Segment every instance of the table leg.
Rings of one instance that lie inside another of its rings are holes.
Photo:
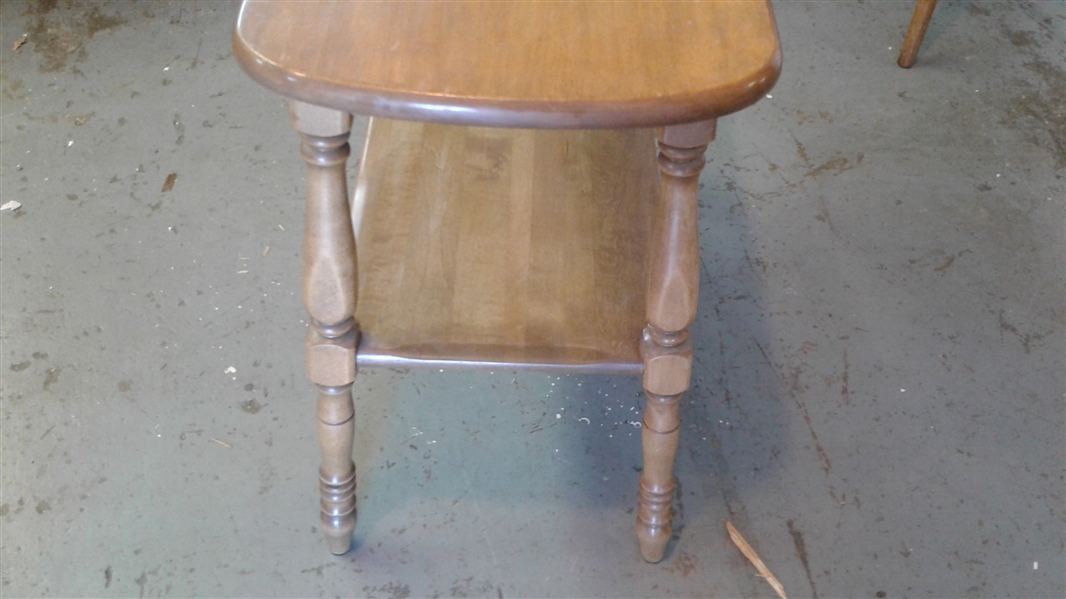
[[[294,101],[290,103],[290,120],[301,138],[301,154],[307,165],[307,205],[304,236],[303,263],[304,302],[312,320],[306,343],[308,375],[318,393],[318,433],[322,455],[320,472],[321,520],[330,552],[342,555],[349,550],[355,525],[355,468],[352,458],[354,423],[354,409],[351,390],[355,377],[355,350],[359,331],[353,318],[356,302],[356,246],[350,222],[345,168],[350,151],[348,141],[352,118],[347,113]]]
[[[704,152],[714,137],[716,121],[712,120],[681,126],[667,127],[659,138],[659,165],[661,177],[648,281],[647,327],[644,332],[642,351],[644,366],[643,384],[648,398],[642,428],[644,464],[640,479],[637,531],[642,557],[649,562],[661,561],[671,534],[672,505],[675,491],[673,465],[678,445],[680,423],[679,408],[681,394],[689,387],[692,361],[692,346],[688,330],[696,315],[700,266],[698,235],[698,179],[704,164]]]

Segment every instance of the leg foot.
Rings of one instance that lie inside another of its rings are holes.
[[[640,484],[638,517],[636,531],[642,558],[647,562],[656,563],[662,560],[672,532],[672,504],[675,487],[672,479],[667,489],[657,489],[649,488],[648,483],[642,475]]]
[[[328,531],[326,538],[329,551],[334,555],[342,555],[348,552],[351,546],[352,530],[354,530],[354,520],[352,526],[345,534],[341,534],[341,536],[332,536]]]
[[[319,386],[319,437],[322,453],[322,465],[320,469],[321,521],[329,549],[334,554],[343,554],[349,550],[356,520],[355,479],[356,472],[352,457],[354,418],[351,384],[340,387],[329,387]]]
[[[339,555],[346,553],[350,548],[356,520],[355,501],[354,495],[355,485],[355,470],[353,464],[349,474],[339,479],[327,480],[325,473],[321,473],[320,478],[321,482],[322,504],[321,522],[329,550],[332,554]]]
[[[654,563],[662,560],[672,532],[672,507],[676,484],[672,472],[679,440],[679,405],[680,395],[663,396],[648,392],[648,404],[645,412],[642,433],[642,443],[644,455],[644,468],[641,474],[636,529],[642,557],[647,561]]]

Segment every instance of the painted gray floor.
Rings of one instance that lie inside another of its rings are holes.
[[[1061,597],[1066,594],[1064,408],[1066,86],[1063,2],[941,2],[915,68],[894,66],[912,2],[779,2],[776,6],[785,55],[784,73],[771,98],[722,122],[701,183],[703,271],[695,385],[683,404],[677,537],[661,565],[643,564],[631,533],[637,481],[641,392],[637,379],[539,374],[369,371],[357,379],[359,520],[354,551],[330,557],[318,532],[314,401],[303,373],[304,316],[299,291],[303,169],[281,100],[244,77],[232,58],[229,37],[238,6],[213,2],[72,3],[0,3],[0,193],[23,206],[0,214],[2,237],[2,394],[2,596],[767,597],[773,592],[728,540],[724,523],[733,521],[793,597]]]

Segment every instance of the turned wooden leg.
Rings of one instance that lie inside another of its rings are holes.
[[[704,164],[704,152],[714,137],[716,121],[712,120],[681,126],[667,127],[659,138],[660,187],[656,210],[647,291],[647,325],[641,346],[644,365],[643,385],[648,397],[643,423],[642,438],[644,465],[641,475],[636,529],[642,557],[649,562],[661,561],[671,534],[672,505],[675,491],[673,468],[680,428],[679,406],[681,394],[689,387],[692,359],[692,346],[688,329],[696,317],[700,262],[698,236],[698,178]]]
[[[910,68],[914,64],[938,0],[917,0],[917,4],[904,41],[898,61],[898,65],[903,68]]]
[[[304,302],[312,320],[306,341],[308,375],[318,391],[318,433],[322,455],[320,473],[321,521],[329,549],[333,554],[342,554],[349,550],[355,525],[355,468],[352,459],[354,411],[351,389],[356,375],[355,360],[358,332],[353,316],[356,303],[356,246],[350,222],[345,169],[350,150],[348,143],[352,116],[338,111],[294,101],[289,104],[291,121],[302,141],[301,154],[307,165],[307,206],[304,236]]]

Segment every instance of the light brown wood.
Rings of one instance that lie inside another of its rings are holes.
[[[644,287],[651,206],[657,184],[652,131],[545,131],[472,128],[372,119],[353,201],[353,220],[360,252],[359,286],[361,295],[357,312],[362,338],[359,353],[360,363],[380,363],[391,355],[411,362],[445,360],[455,364],[554,366],[580,366],[587,371],[640,371],[640,335],[645,322]]]
[[[669,126],[657,131],[657,138],[664,146],[679,148],[693,148],[707,145],[715,139],[717,128],[717,118],[705,121],[689,123],[681,126]]]
[[[315,385],[318,392],[318,434],[322,456],[322,463],[319,471],[321,502],[321,522],[329,551],[337,555],[345,553],[350,549],[356,518],[355,493],[355,466],[352,458],[354,427],[354,409],[351,390],[352,384],[334,387]]]
[[[304,234],[304,301],[311,318],[306,345],[308,375],[318,392],[318,433],[322,455],[320,473],[321,521],[330,551],[337,555],[348,551],[355,524],[355,468],[352,459],[354,412],[351,390],[355,375],[355,351],[358,332],[353,318],[357,293],[355,241],[348,217],[349,209],[345,168],[349,154],[348,138],[352,119],[350,115],[334,110],[294,101],[290,103],[290,119],[302,141],[301,153],[307,165],[307,209]]]
[[[637,524],[636,531],[642,558],[651,563],[656,563],[662,560],[671,535],[672,505],[676,488],[676,483],[672,471],[678,446],[679,428],[678,416],[680,395],[660,396],[649,392],[642,431],[643,460],[644,464],[639,483]]]
[[[780,71],[781,57],[774,19],[767,0],[684,2],[532,2],[319,2],[274,0],[244,3],[234,34],[235,55],[242,66],[257,81],[285,96],[366,115],[457,124],[549,128],[611,128],[650,127],[703,120],[731,113],[755,102],[774,84]]]
[[[935,9],[938,0],[917,0],[916,7],[905,38],[898,61],[898,65],[903,68],[909,68],[913,66]]]
[[[731,539],[745,557],[754,565],[760,576],[768,582],[780,599],[787,599],[787,596],[781,583],[772,573],[757,553],[740,533],[728,520],[726,523],[728,533]]]
[[[666,128],[660,135],[658,164],[661,174],[647,282],[647,326],[644,330],[642,346],[644,365],[643,383],[648,399],[643,421],[642,440],[644,464],[640,479],[636,529],[642,557],[649,562],[662,561],[671,533],[672,504],[675,490],[673,466],[679,439],[679,406],[681,394],[689,388],[692,362],[692,345],[688,330],[696,315],[699,281],[698,200],[698,179],[704,164],[704,152],[716,133],[715,121]]]
[[[775,84],[782,60],[769,1],[342,2],[273,0],[244,2],[233,39],[236,58],[251,77],[291,99],[291,122],[300,135],[308,185],[304,254],[304,300],[311,319],[306,345],[308,374],[317,391],[322,525],[332,553],[348,551],[355,522],[354,410],[352,388],[358,365],[447,365],[641,373],[648,399],[643,422],[644,467],[640,477],[637,535],[644,560],[661,561],[670,537],[680,397],[690,384],[693,348],[688,329],[696,317],[699,276],[697,192],[704,151],[715,134],[716,118],[754,103]],[[352,112],[372,116],[352,206],[349,210],[345,172]],[[661,127],[656,170],[652,127]]]
[[[654,240],[651,247],[651,269],[647,282],[648,309],[647,314],[648,322],[665,331],[682,331],[695,319],[699,277],[698,210],[697,196],[699,175],[704,165],[704,153],[714,134],[714,128],[693,124],[688,129],[703,132],[703,136],[688,134],[693,140],[686,146],[672,146],[663,141],[659,143],[659,166],[662,176],[656,210]],[[663,136],[685,137],[682,133],[673,134],[668,127]]]
[[[666,333],[650,324],[644,331],[641,353],[644,361],[643,382],[644,388],[659,395],[678,395],[687,390],[691,373],[692,353],[692,345],[687,329],[673,334]]]

